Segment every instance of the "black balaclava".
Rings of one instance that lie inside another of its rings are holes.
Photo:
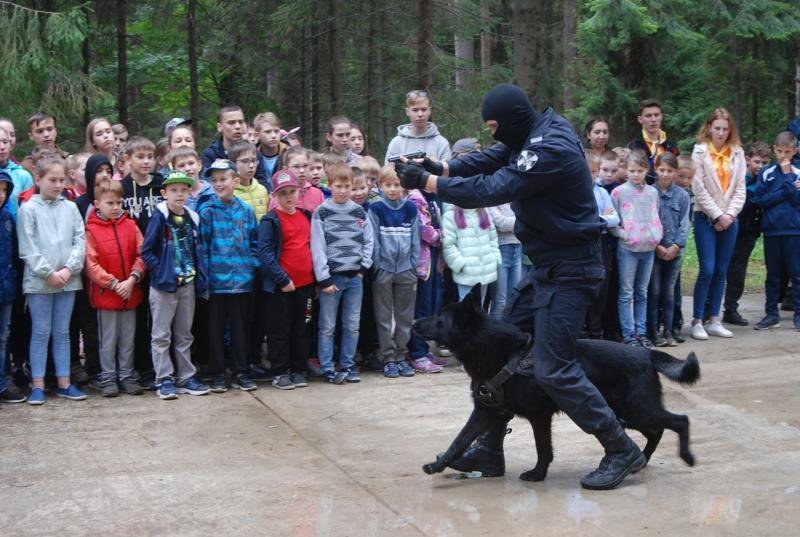
[[[519,152],[525,146],[526,138],[541,115],[531,106],[527,96],[523,90],[517,86],[510,84],[500,84],[493,87],[483,98],[482,117],[485,122],[491,120],[497,121],[498,127],[492,138]]]
[[[110,166],[113,174],[113,166],[106,156],[99,154],[93,154],[87,161],[85,169],[85,174],[87,190],[86,194],[88,195],[90,200],[94,199],[95,178],[97,171],[102,164],[106,164]]]

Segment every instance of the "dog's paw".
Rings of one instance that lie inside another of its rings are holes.
[[[681,458],[692,468],[695,464],[695,459],[693,455],[689,452],[688,452],[684,454],[681,454]]]
[[[528,471],[524,472],[520,475],[520,479],[524,481],[542,481],[545,479],[547,472],[547,468],[540,468],[538,466]]]
[[[423,465],[423,470],[426,474],[431,475],[436,473],[440,473],[444,470],[445,466],[438,461],[436,462]]]

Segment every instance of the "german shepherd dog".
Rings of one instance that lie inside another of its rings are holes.
[[[474,408],[466,424],[444,454],[438,455],[436,461],[422,466],[427,474],[440,473],[463,453],[482,432],[486,431],[497,418],[498,411],[523,417],[532,424],[538,459],[536,466],[519,477],[525,481],[540,481],[545,479],[553,454],[551,435],[552,416],[559,410],[532,375],[515,374],[502,384],[503,394],[501,408],[489,408],[476,395],[476,388],[499,373],[514,355],[526,351],[530,338],[512,324],[490,318],[481,307],[479,285],[460,302],[446,306],[440,315],[420,319],[414,322],[413,331],[428,340],[433,340],[451,349],[462,363],[471,380]],[[649,462],[666,428],[675,431],[679,438],[679,456],[690,466],[694,466],[694,458],[689,448],[689,420],[687,416],[670,413],[663,406],[659,372],[677,383],[692,384],[700,378],[699,362],[692,351],[684,362],[656,349],[635,348],[610,341],[579,339],[576,344],[577,356],[590,381],[597,387],[624,426],[641,432],[647,440],[643,453]]]

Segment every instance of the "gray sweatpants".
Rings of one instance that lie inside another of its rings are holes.
[[[151,286],[149,299],[152,318],[151,345],[151,351],[154,368],[157,379],[173,376],[174,370],[170,354],[170,347],[173,347],[177,371],[176,380],[179,384],[194,376],[197,371],[191,361],[191,355],[190,348],[193,341],[192,328],[195,306],[195,291],[193,283],[178,287],[175,293],[163,292]]]
[[[414,269],[398,273],[391,272],[380,269],[374,274],[372,283],[374,312],[380,349],[380,355],[385,363],[405,360],[405,351],[411,335],[411,325],[413,321],[416,296],[417,275]],[[392,329],[392,321],[393,317],[395,326],[394,335]]]
[[[99,342],[99,350],[101,370],[100,381],[102,383],[139,377],[133,369],[134,351],[134,339],[136,328],[136,309],[124,311],[110,310],[97,310],[97,315]]]

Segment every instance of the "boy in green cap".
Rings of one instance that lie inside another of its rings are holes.
[[[191,329],[194,315],[196,292],[203,293],[206,281],[198,271],[196,249],[199,220],[197,213],[184,206],[195,181],[183,172],[173,171],[167,175],[162,184],[161,194],[165,201],[159,203],[149,223],[142,248],[142,256],[150,273],[150,292],[149,299],[152,317],[151,353],[156,377],[156,385],[159,398],[167,400],[176,399],[179,393],[202,395],[209,393],[209,387],[201,383],[195,378],[196,370],[192,363],[190,350],[193,340]],[[170,346],[174,349],[175,369],[170,358]]]

